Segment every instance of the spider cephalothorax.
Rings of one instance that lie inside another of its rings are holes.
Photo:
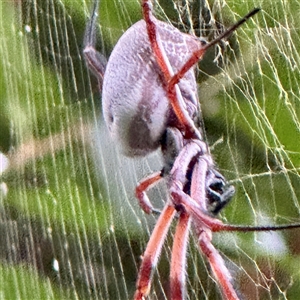
[[[119,142],[124,153],[129,156],[145,155],[161,147],[164,161],[163,169],[140,181],[136,189],[136,195],[143,210],[147,213],[155,212],[146,194],[148,189],[162,179],[166,181],[169,195],[164,208],[161,212],[144,253],[137,281],[137,287],[134,299],[144,299],[149,293],[152,271],[156,264],[169,228],[174,217],[178,211],[178,222],[175,233],[172,252],[170,282],[170,291],[171,299],[185,299],[185,259],[190,223],[193,223],[201,251],[207,258],[224,297],[228,299],[239,299],[231,283],[231,278],[222,258],[211,242],[212,232],[221,231],[238,231],[273,230],[299,227],[299,224],[276,227],[258,227],[236,226],[223,223],[214,216],[222,209],[234,194],[234,186],[228,186],[225,179],[217,170],[207,145],[196,125],[200,108],[194,71],[194,66],[202,57],[207,49],[218,43],[222,38],[226,37],[260,10],[255,9],[217,38],[209,43],[181,32],[170,25],[156,19],[152,14],[151,0],[141,0],[144,19],[131,26],[119,40],[108,61],[95,50],[95,30],[99,1],[95,1],[94,9],[86,30],[84,55],[88,65],[98,79],[102,92],[103,112],[106,123],[114,139]]]

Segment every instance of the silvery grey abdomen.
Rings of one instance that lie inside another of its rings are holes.
[[[120,142],[123,151],[127,156],[144,155],[155,150],[160,146],[161,140],[166,128],[176,123],[177,119],[171,109],[162,81],[159,68],[151,49],[144,20],[141,20],[128,29],[120,39],[111,54],[105,72],[102,96],[104,118],[114,139]],[[157,30],[157,36],[168,59],[173,73],[177,72],[188,59],[193,52],[201,46],[200,40],[190,35],[184,34],[172,26],[155,19]],[[193,119],[198,113],[197,87],[193,68],[184,75],[179,84],[180,93],[190,115]]]

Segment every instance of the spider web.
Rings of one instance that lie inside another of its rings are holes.
[[[100,96],[95,78],[87,71],[82,56],[82,43],[85,25],[92,2],[83,0],[29,0],[25,1],[1,1],[0,64],[1,68],[0,137],[0,299],[131,299],[135,289],[135,283],[140,259],[155,223],[156,217],[143,214],[134,197],[134,187],[141,178],[161,168],[160,154],[156,153],[141,159],[129,159],[122,156],[110,138],[102,118]],[[198,68],[199,92],[207,140],[220,171],[236,188],[236,196],[219,216],[224,222],[237,224],[266,225],[299,222],[300,208],[300,161],[299,36],[299,3],[295,1],[217,1],[160,0],[155,7],[156,16],[188,33],[205,36],[209,39],[255,7],[262,7],[262,12],[240,28],[232,38],[207,55]],[[272,233],[219,233],[214,236],[213,243],[222,254],[231,273],[237,290],[242,299],[298,299],[300,293],[299,230]],[[139,0],[102,0],[100,10],[101,22],[98,48],[108,57],[118,38],[132,24],[141,18]],[[206,262],[198,252],[195,238],[191,237],[188,250],[187,281],[188,299],[222,299]],[[168,294],[168,277],[172,235],[170,232],[154,276],[150,299],[165,299]],[[165,187],[162,183],[148,194],[156,207],[161,208],[166,197]]]

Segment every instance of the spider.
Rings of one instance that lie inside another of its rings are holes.
[[[131,26],[120,39],[112,52],[108,61],[104,56],[95,50],[96,36],[96,26],[99,4],[99,0],[94,2],[90,20],[87,25],[84,41],[84,54],[87,65],[96,76],[101,90],[104,119],[114,139],[119,142],[126,156],[144,156],[160,147],[163,155],[164,165],[162,170],[151,175],[141,181],[136,188],[136,196],[142,209],[148,214],[158,212],[151,204],[146,194],[147,190],[161,180],[166,180],[169,195],[164,208],[159,214],[157,222],[144,253],[136,284],[135,300],[146,298],[150,290],[152,271],[156,266],[166,236],[173,219],[178,215],[178,222],[175,230],[170,269],[170,299],[185,299],[185,275],[186,251],[191,222],[197,238],[200,250],[206,257],[222,293],[225,299],[239,299],[231,283],[231,276],[221,256],[211,242],[212,232],[225,231],[242,231],[277,230],[300,227],[299,223],[272,227],[254,227],[225,224],[214,216],[228,203],[234,193],[234,187],[227,184],[225,178],[218,172],[202,133],[198,128],[200,111],[194,67],[208,49],[230,35],[236,29],[259,11],[258,7],[247,14],[247,15],[210,43],[190,35],[182,33],[174,27],[155,18],[152,12],[152,4],[150,0],[141,0],[143,19]]]

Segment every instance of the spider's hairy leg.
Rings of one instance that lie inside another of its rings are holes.
[[[167,92],[171,105],[185,133],[185,138],[196,138],[201,139],[201,135],[191,118],[184,107],[184,105],[179,88],[174,83],[171,87],[168,83],[174,74],[172,67],[162,46],[159,37],[156,33],[157,33],[156,26],[156,19],[152,13],[152,0],[142,0],[142,6],[143,14],[152,51],[153,51],[157,63],[160,68],[164,86],[168,87]]]
[[[207,148],[205,143],[199,141],[197,142],[190,142],[182,148],[177,157],[170,172],[168,185],[170,185],[171,197],[174,206],[180,213],[179,219],[174,236],[172,252],[170,275],[170,287],[171,299],[181,300],[185,299],[186,289],[185,285],[186,281],[186,255],[188,240],[190,223],[191,219],[189,214],[181,204],[180,199],[174,202],[172,191],[172,185],[176,186],[175,190],[178,189],[182,194],[186,195],[182,190],[186,180],[186,175],[191,161],[196,157],[206,152]],[[205,182],[203,188],[205,193]]]
[[[213,273],[221,289],[225,299],[230,300],[239,300],[239,299],[230,281],[231,277],[230,273],[226,267],[223,259],[211,242],[211,232],[208,230],[203,230],[199,235],[199,245],[201,250],[207,258],[210,264]]]
[[[85,33],[84,38],[84,48],[83,52],[85,60],[89,68],[97,78],[99,83],[100,89],[102,89],[102,84],[106,66],[107,65],[107,61],[105,57],[95,49],[96,45],[96,25],[98,17],[99,0],[95,0],[90,19],[87,24]]]
[[[173,202],[177,205],[181,205],[191,217],[197,236],[198,234],[199,245],[201,250],[205,255],[207,257],[214,275],[224,295],[226,295],[227,299],[238,299],[230,281],[231,277],[220,254],[216,250],[211,243],[211,228],[221,228],[225,225],[221,221],[213,218],[203,213],[201,207],[196,203],[194,199],[189,196],[180,189],[176,188],[176,184],[175,183],[171,189],[171,194]],[[202,193],[202,198],[205,202],[205,193]]]
[[[211,243],[212,233],[210,229],[204,224],[203,225],[194,223],[195,227],[195,231],[198,237],[199,246],[202,252],[207,258],[213,273],[218,283],[221,288],[223,295],[229,300],[237,300],[239,299],[231,283],[231,277],[230,273],[226,267],[223,259],[219,253]],[[192,179],[191,192],[191,198],[194,200],[204,209],[206,205],[205,193],[205,189],[203,187],[203,181],[205,185],[207,171],[210,167],[209,164],[209,160],[204,158],[200,158],[198,162],[194,166]]]
[[[181,211],[176,229],[174,236],[172,251],[171,265],[170,272],[170,292],[171,298],[169,299],[176,300],[180,300],[185,299],[186,291],[186,286],[185,288],[186,280],[186,270],[185,272],[186,264],[186,256],[190,224],[191,218],[185,211]]]
[[[199,138],[198,130],[195,130],[191,124],[189,118],[182,116],[182,111],[180,111],[178,106],[178,112],[175,104],[178,102],[176,95],[175,87],[188,71],[203,58],[204,55],[207,50],[219,42],[224,38],[227,37],[250,18],[260,11],[260,8],[255,8],[246,15],[222,34],[214,40],[204,45],[200,44],[199,49],[193,53],[191,56],[178,72],[175,75],[174,73],[170,79],[168,76],[167,85],[167,93],[173,108],[179,120],[186,128],[185,137],[197,137],[201,140],[201,137]],[[149,30],[148,31],[149,38],[151,42]],[[145,0],[142,2],[150,2]]]
[[[139,200],[139,203],[141,207],[144,211],[145,213],[149,214],[153,212],[157,213],[158,211],[154,209],[146,193],[147,190],[157,183],[162,179],[162,173],[161,171],[152,174],[145,178],[140,181],[136,188],[135,194],[137,199]]]
[[[190,58],[177,73],[173,76],[169,82],[170,89],[173,85],[174,85],[178,83],[188,70],[194,66],[199,60],[201,60],[206,51],[210,48],[218,43],[223,39],[229,36],[238,28],[256,14],[260,11],[260,8],[255,8],[246,15],[225,31],[219,36],[215,39],[209,43],[208,43],[192,54]]]
[[[174,217],[176,211],[173,205],[167,204],[161,213],[158,219],[154,229],[151,235],[145,251],[143,255],[142,262],[139,271],[136,287],[137,288],[134,296],[134,300],[141,300],[145,298],[149,292],[152,274],[152,271],[155,267],[162,249],[163,244],[172,221]]]
[[[164,85],[166,86],[166,91],[172,107],[184,131],[185,138],[196,138],[201,139],[201,135],[190,117],[186,112],[180,100],[180,91],[178,92],[177,84],[184,75],[200,60],[201,60],[207,49],[213,46],[222,39],[228,36],[251,17],[257,13],[260,9],[256,8],[249,13],[243,18],[231,27],[216,39],[204,46],[199,41],[199,49],[193,53],[190,58],[175,75],[169,61],[161,44],[156,28],[156,19],[152,13],[152,0],[142,0],[142,7],[144,19],[146,23],[147,31],[152,50],[156,58],[156,60],[161,70]]]
[[[206,181],[207,171],[213,167],[213,162],[210,156],[206,154],[204,143],[199,141],[192,141],[186,145],[179,154],[170,173],[170,190],[171,198],[175,207],[181,207],[182,209],[188,216],[192,218],[196,233],[198,236],[200,248],[209,261],[214,274],[221,288],[224,295],[226,295],[227,299],[238,299],[230,281],[231,278],[229,273],[222,258],[211,243],[211,227],[217,228],[223,226],[222,222],[205,214],[207,210],[206,204]],[[195,157],[199,157],[193,168],[191,187],[191,196],[183,192],[183,185],[189,164]],[[184,242],[176,239],[174,239],[174,243],[177,243],[182,246]],[[185,248],[181,254],[184,254],[182,259],[185,259]],[[178,272],[177,276],[182,276],[182,273]],[[176,282],[180,282],[178,278]],[[184,298],[176,298],[180,299]]]

